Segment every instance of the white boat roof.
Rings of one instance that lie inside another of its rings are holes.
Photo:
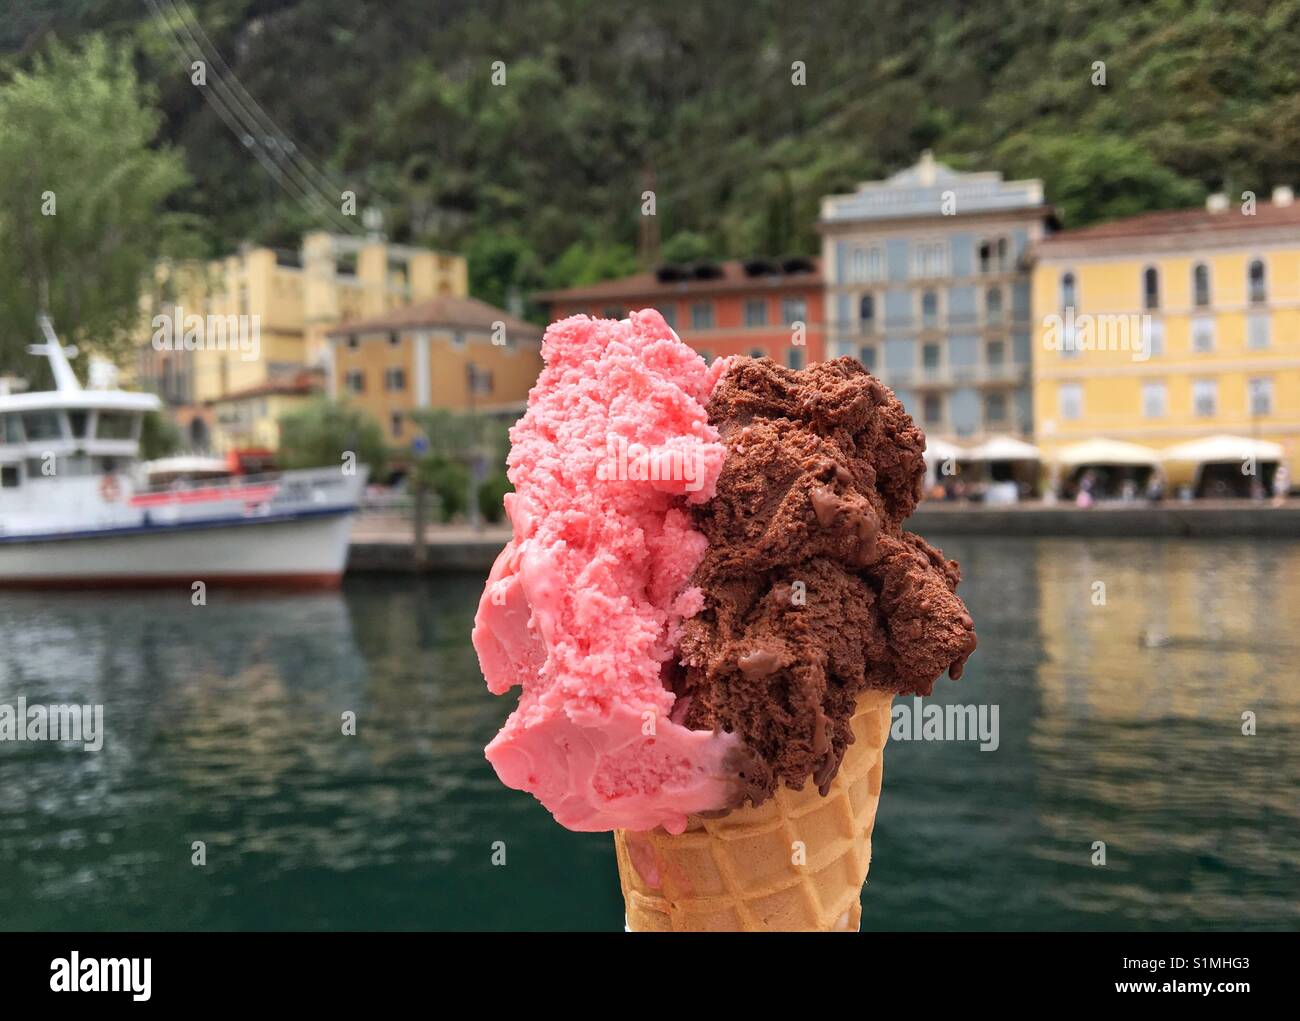
[[[230,467],[224,458],[195,455],[180,455],[158,459],[145,463],[144,468],[149,475],[160,474],[194,472],[230,472]]]
[[[28,353],[47,356],[57,389],[49,391],[0,394],[0,413],[45,410],[91,409],[147,412],[160,409],[162,405],[157,395],[110,389],[83,389],[68,360],[68,355],[76,353],[75,348],[65,350],[58,339],[48,318],[41,315],[38,324],[45,338],[44,344],[28,346]]]
[[[161,400],[153,394],[115,390],[80,390],[75,392],[57,391],[32,392],[0,396],[0,413],[40,410],[90,409],[136,411],[148,411],[161,409]]]

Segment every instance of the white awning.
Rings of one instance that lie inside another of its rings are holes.
[[[1065,446],[1057,450],[1054,459],[1056,463],[1071,468],[1086,465],[1125,465],[1154,467],[1159,463],[1160,457],[1158,452],[1150,448],[1136,444],[1102,438],[1098,438]]]
[[[1285,456],[1285,450],[1280,444],[1244,437],[1220,434],[1175,445],[1162,451],[1162,459],[1167,462],[1194,464],[1241,463],[1252,459],[1257,462],[1281,461]]]
[[[927,437],[924,459],[929,464],[941,463],[950,459],[955,461],[968,459],[968,454],[966,450],[948,442],[932,437]]]
[[[987,462],[1000,461],[1037,461],[1041,459],[1040,451],[1036,446],[1010,436],[996,436],[983,443],[966,451],[964,455],[966,460]]]

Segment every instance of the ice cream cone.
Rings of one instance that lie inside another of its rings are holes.
[[[854,737],[825,798],[810,780],[801,792],[781,787],[763,806],[739,808],[716,818],[690,816],[685,832],[673,836],[661,828],[646,832],[615,831],[615,844],[628,925],[630,931],[858,931],[861,917],[860,896],[870,862],[872,834],[881,787],[884,745],[889,733],[892,692],[868,691],[859,701],[851,724]]]

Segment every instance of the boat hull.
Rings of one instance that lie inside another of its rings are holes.
[[[192,587],[195,582],[224,587],[337,588],[346,565],[351,522],[350,508],[312,513],[106,530],[101,533],[10,539],[0,542],[0,588],[89,589],[123,587]]]

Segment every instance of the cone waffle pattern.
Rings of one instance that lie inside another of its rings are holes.
[[[855,737],[825,798],[809,780],[801,792],[782,787],[763,806],[740,808],[718,818],[690,817],[685,832],[673,836],[661,828],[647,832],[615,831],[616,852],[629,929],[633,931],[858,931],[861,917],[860,896],[870,862],[871,836],[881,789],[883,748],[889,732],[892,692],[867,692],[850,724]]]

